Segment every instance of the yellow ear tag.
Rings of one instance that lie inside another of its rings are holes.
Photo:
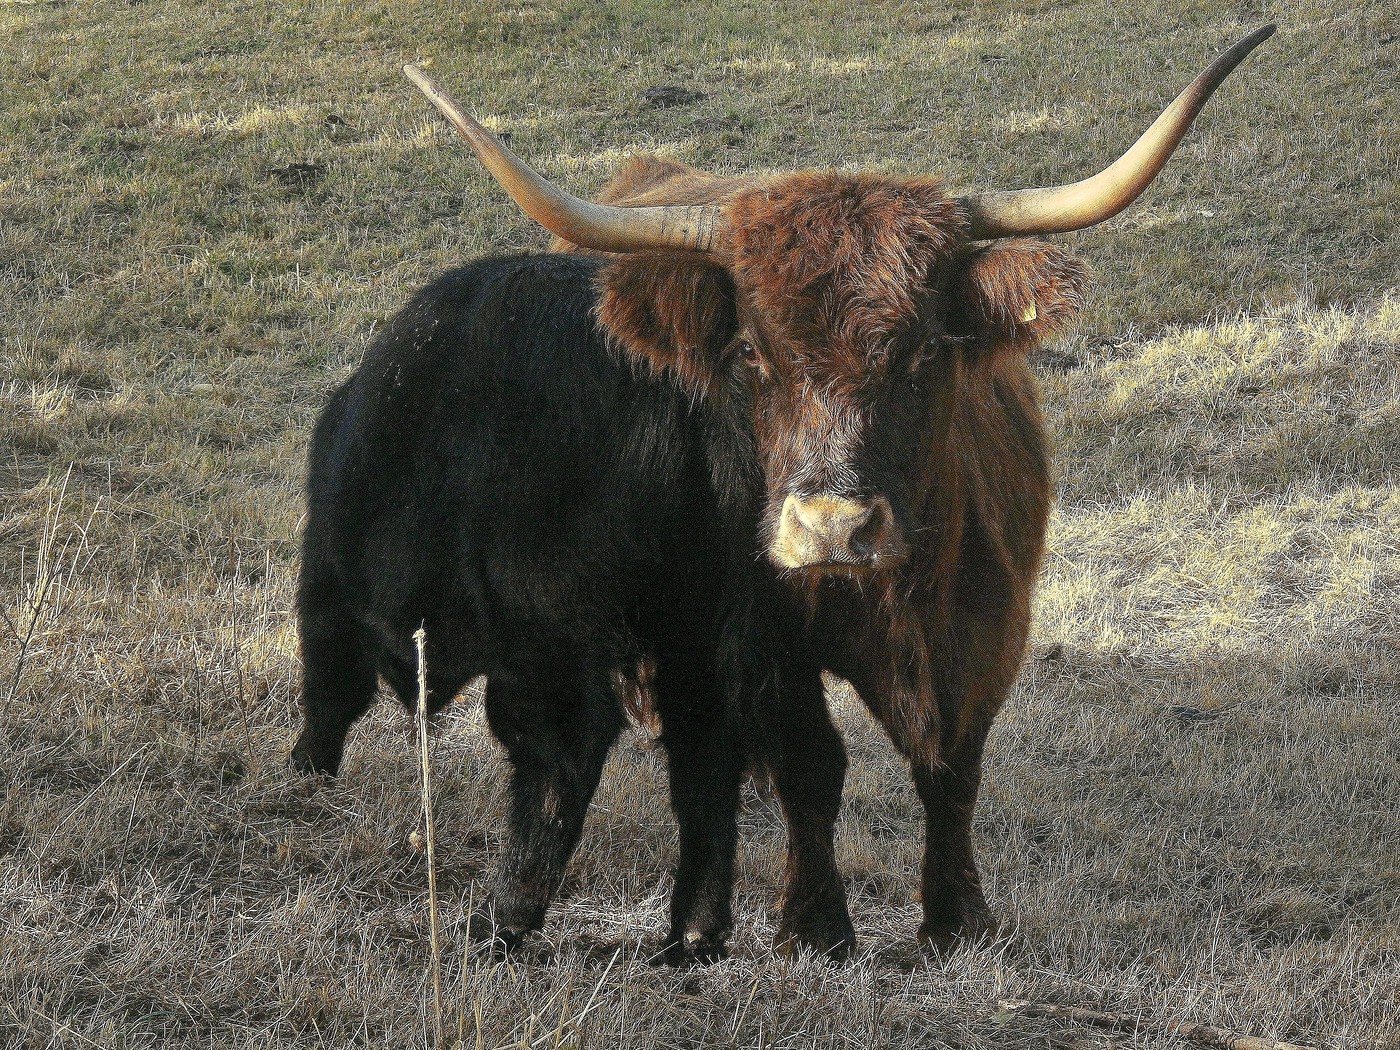
[[[1019,320],[1019,323],[1026,324],[1036,320],[1038,313],[1034,301],[1028,305],[1026,310]]]

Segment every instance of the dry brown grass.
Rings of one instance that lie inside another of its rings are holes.
[[[433,743],[446,1032],[466,1046],[1031,1046],[1104,1043],[1106,1036],[995,1014],[998,997],[1045,999],[1169,1016],[1332,1047],[1400,1045],[1400,729],[1395,708],[1400,620],[1400,300],[1396,300],[1397,18],[1382,4],[1173,3],[1149,11],[1095,0],[1054,4],[748,3],[657,10],[641,2],[191,4],[0,3],[0,609],[0,772],[0,1046],[423,1046],[433,1025],[425,857],[410,838],[421,821],[412,719],[384,704],[354,738],[342,782],[314,789],[283,773],[298,685],[291,601],[303,447],[315,407],[356,361],[377,323],[434,271],[476,254],[544,243],[459,150],[397,72],[403,61],[423,61],[554,177],[595,189],[628,148],[654,148],[721,171],[839,163],[890,171],[943,170],[954,183],[1005,186],[1065,178],[1112,154],[1205,59],[1257,23],[1276,18],[1281,32],[1226,86],[1150,196],[1125,218],[1073,238],[1102,275],[1084,329],[1039,359],[1061,459],[1060,498],[1031,661],[994,737],[977,830],[991,898],[1016,929],[1010,943],[929,958],[912,944],[918,805],[888,744],[837,683],[832,694],[854,758],[838,840],[863,952],[849,967],[780,960],[767,949],[783,831],[771,801],[752,796],[743,815],[734,959],[684,974],[649,968],[644,947],[661,932],[674,836],[658,754],[629,737],[615,751],[563,898],[538,942],[510,965],[465,951],[462,930],[500,841],[504,767],[473,701],[456,706]],[[665,82],[705,91],[697,105],[651,111],[638,92]]]

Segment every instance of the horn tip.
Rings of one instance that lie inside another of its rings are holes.
[[[1246,38],[1245,42],[1252,46],[1256,46],[1274,35],[1278,27],[1276,23],[1268,23],[1255,31]]]
[[[1220,56],[1216,64],[1223,67],[1222,78],[1228,74],[1261,44],[1277,32],[1277,24],[1270,23],[1261,27],[1239,41]]]

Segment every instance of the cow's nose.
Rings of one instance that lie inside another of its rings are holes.
[[[831,565],[874,566],[883,560],[896,558],[902,551],[894,525],[892,509],[887,498],[877,497],[868,501],[858,501],[842,497],[789,495],[783,505],[774,555],[781,565],[791,568]]]

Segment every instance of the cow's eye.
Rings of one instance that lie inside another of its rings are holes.
[[[769,369],[762,355],[751,340],[741,339],[736,343],[735,351],[747,367],[757,370],[764,379],[769,375]]]
[[[916,383],[922,379],[924,373],[936,354],[936,347],[931,345],[923,345],[908,358],[908,376],[910,380]]]

